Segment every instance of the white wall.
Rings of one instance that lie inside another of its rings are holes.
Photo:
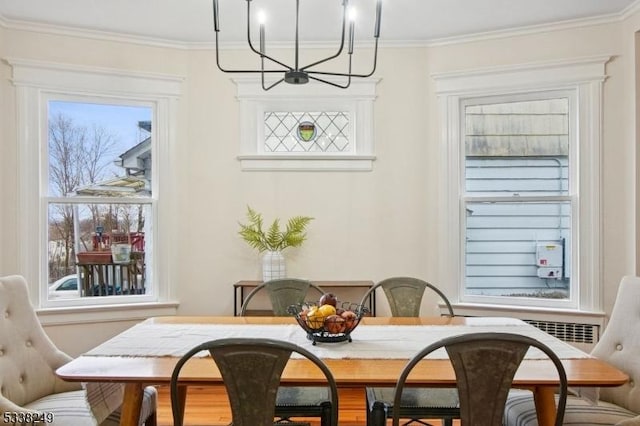
[[[604,268],[606,309],[610,309],[621,275],[635,273],[635,127],[633,115],[634,55],[633,33],[640,18],[634,17],[624,22],[546,33],[423,48],[389,48],[380,50],[377,77],[381,78],[375,108],[375,142],[377,159],[371,172],[241,172],[236,156],[239,149],[239,121],[234,83],[215,68],[212,51],[161,48],[0,28],[0,57],[14,57],[181,75],[186,76],[185,95],[180,102],[178,141],[172,156],[171,184],[179,189],[171,201],[173,214],[169,224],[177,237],[159,243],[172,245],[171,281],[175,284],[174,297],[180,301],[179,314],[232,314],[232,283],[241,279],[259,279],[259,256],[237,237],[237,221],[243,220],[247,203],[262,212],[267,220],[299,214],[314,216],[304,247],[285,251],[291,276],[315,279],[380,279],[395,275],[415,275],[445,286],[456,284],[438,282],[437,241],[439,216],[449,214],[438,207],[440,145],[436,101],[431,73],[605,54],[617,56],[606,68],[610,77],[605,84],[604,137]],[[0,221],[0,275],[19,273],[17,258],[16,164],[14,92],[8,78],[11,72],[4,62],[0,67],[0,179]],[[100,326],[101,334],[88,333],[86,325],[53,326],[48,328],[57,345],[75,355],[128,326],[130,322],[111,322]],[[227,51],[232,60],[240,54]]]

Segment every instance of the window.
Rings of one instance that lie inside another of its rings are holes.
[[[263,145],[265,152],[280,153],[350,153],[354,152],[351,133],[351,118],[348,111],[323,111],[309,112],[269,111],[264,114],[264,129],[265,136]]]
[[[81,307],[107,305],[109,309],[96,310],[95,315],[84,309],[84,318],[112,318],[118,306],[144,306],[158,313],[168,313],[162,306],[169,307],[166,253],[155,246],[159,233],[170,237],[171,231],[159,219],[167,208],[162,199],[170,191],[165,183],[169,149],[173,142],[177,101],[181,93],[182,78],[177,77],[13,59],[8,59],[12,68],[18,106],[19,176],[19,209],[25,213],[21,218],[19,231],[21,272],[31,285],[31,296],[40,307]]]
[[[441,226],[442,281],[459,283],[458,287],[448,289],[459,304],[478,305],[512,305],[582,311],[601,310],[600,231],[599,227],[600,131],[601,86],[604,79],[604,65],[609,58],[589,58],[582,60],[461,73],[440,74],[435,77],[442,117],[444,157],[442,173],[446,188],[442,195],[449,215]]]
[[[153,105],[108,104],[99,99],[73,98],[52,95],[47,104],[47,186],[48,236],[48,246],[57,249],[48,253],[48,283],[67,277],[76,277],[76,298],[90,298],[98,296],[153,296],[153,230],[152,161],[153,155],[152,130]],[[121,259],[116,258],[118,249],[125,250]],[[57,293],[48,292],[49,299],[57,298]]]
[[[465,261],[464,291],[467,296],[495,296],[569,300],[573,292],[571,286],[571,232],[572,224],[571,205],[576,203],[575,191],[570,191],[571,162],[569,158],[570,139],[574,136],[575,113],[570,92],[559,92],[467,99],[462,102],[463,125],[461,142],[464,146],[465,172],[463,193]]]
[[[241,142],[239,160],[243,170],[348,171],[371,171],[374,158],[373,127],[373,103],[375,99],[376,80],[363,80],[353,83],[349,89],[339,89],[311,83],[303,86],[287,87],[283,86],[276,97],[272,92],[264,92],[258,79],[246,78],[236,78],[241,120],[240,134]]]

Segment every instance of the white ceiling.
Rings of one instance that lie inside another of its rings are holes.
[[[382,30],[380,43],[425,42],[527,27],[594,20],[611,20],[619,18],[635,7],[640,0],[383,0]],[[214,42],[211,0],[0,0],[0,25],[23,27],[33,24],[42,27],[89,30],[170,42],[193,44]],[[337,40],[342,0],[301,0],[301,42],[324,42]],[[252,0],[252,11],[264,9],[268,16],[266,37],[269,41],[284,42],[292,39],[294,0]],[[240,42],[246,37],[246,2],[241,0],[220,0],[221,42]],[[374,0],[350,0],[358,10],[357,39],[370,39],[373,31]]]

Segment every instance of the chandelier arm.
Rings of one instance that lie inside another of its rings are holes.
[[[265,78],[264,61],[265,57],[261,57],[261,84],[264,91],[267,91],[274,87],[278,85],[286,79],[282,78],[267,87],[266,85],[265,87]]]
[[[324,83],[338,88],[345,89],[349,87],[351,83],[351,76],[349,75],[344,75],[348,77],[348,81],[345,85],[341,85],[327,80],[316,77],[312,76],[314,75],[309,74],[308,77],[310,79]]]
[[[293,71],[293,68],[265,54],[261,54],[257,52],[256,52],[260,57],[271,61],[285,68],[287,69],[285,70]],[[283,70],[266,70],[263,72],[283,72]],[[255,71],[258,72],[262,72],[260,71]]]
[[[349,77],[366,78],[371,76],[375,73],[377,65],[378,40],[376,37],[375,46],[375,51],[374,55],[373,66],[370,72],[366,74],[355,74],[350,71],[347,73],[329,72],[319,71],[315,71],[307,70],[306,72],[309,74],[313,74],[335,76]],[[351,57],[350,60],[350,64],[349,68],[351,69]]]
[[[282,73],[282,70],[245,70],[239,69],[235,70],[231,69],[227,69],[221,66],[220,63],[218,44],[217,36],[216,39],[216,65],[222,72],[231,73]]]
[[[223,72],[230,73],[281,73],[283,70],[266,70],[262,71],[258,70],[241,70],[243,69],[234,70],[225,68],[221,65],[219,51],[220,53],[219,42],[219,17],[218,2],[217,0],[213,0],[213,15],[215,35],[216,64],[219,70]],[[283,65],[285,68],[290,69],[290,67]]]
[[[344,74],[341,75],[347,77],[347,81],[345,85],[339,85],[341,84],[331,82],[327,80],[316,77],[308,73],[308,77],[311,79],[329,84],[339,88],[345,89],[349,87],[351,83],[352,73],[352,56],[353,56],[350,52],[349,56],[349,60],[348,73]]]
[[[343,0],[343,16],[342,23],[341,40],[339,48],[335,54],[326,58],[307,65],[301,68],[300,71],[305,71],[309,68],[318,65],[336,58],[340,56],[344,48],[345,40],[345,36],[347,15],[347,11],[349,0]]]
[[[262,86],[263,90],[267,91],[278,85],[283,82],[284,82],[284,78],[282,78],[270,85],[266,87],[265,88],[264,73],[262,76]]]
[[[257,50],[254,46],[251,40],[250,31],[250,8],[251,0],[247,0],[247,38],[248,44],[251,50],[255,53],[262,58],[265,58],[289,70],[293,70],[293,68],[275,59],[264,53]]]

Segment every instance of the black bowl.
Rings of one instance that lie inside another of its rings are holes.
[[[326,322],[327,318],[321,316],[315,315],[312,320],[308,320],[307,313],[319,305],[315,302],[306,302],[301,304],[291,305],[288,308],[288,312],[294,316],[297,322],[307,334],[307,338],[312,341],[314,345],[319,342],[333,343],[347,341],[352,342],[351,333],[356,328],[360,321],[369,311],[365,306],[353,303],[346,302],[338,303],[338,308],[344,311],[352,311],[355,315],[353,320],[347,328],[340,332],[332,332],[327,328],[331,326]]]

